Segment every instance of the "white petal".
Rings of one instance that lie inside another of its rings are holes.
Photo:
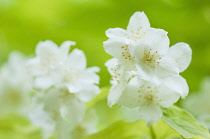
[[[110,39],[106,41],[102,44],[104,44],[104,48],[107,53],[115,57],[115,58],[122,59],[123,59],[122,53],[124,49],[121,48],[121,47],[126,45],[126,43],[120,40],[116,39]]]
[[[27,69],[32,76],[39,76],[43,75],[47,73],[47,69],[40,65],[40,61],[39,58],[32,58],[34,59],[30,59],[26,64]]]
[[[45,57],[47,55],[45,54],[52,53],[56,53],[56,51],[58,47],[57,46],[53,41],[48,40],[46,41],[42,41],[37,44],[36,50],[36,54],[41,57]]]
[[[93,85],[89,85],[85,87],[83,87],[83,89],[78,92],[80,93],[77,93],[78,98],[82,101],[85,102],[87,102],[93,99],[96,95],[100,93],[100,90],[98,86],[91,84]]]
[[[177,64],[173,58],[169,56],[164,56],[162,57],[161,58],[160,63],[156,68],[156,75],[161,78],[175,75],[178,75],[179,71],[178,65]]]
[[[136,31],[138,28],[143,27],[141,28],[146,29],[150,27],[150,25],[149,21],[147,17],[144,13],[145,12],[136,12],[131,16],[127,29],[130,31]]]
[[[42,128],[42,130],[43,138],[47,138],[51,137],[54,131],[55,127],[55,123],[50,117],[48,113],[43,110],[43,105],[38,105],[40,106],[36,106],[31,109],[31,113],[29,115],[31,122],[36,125]]]
[[[86,72],[82,72],[84,73],[81,73],[81,77],[80,77],[83,83],[88,84],[99,84],[100,77],[95,73]]]
[[[71,123],[72,124],[77,124],[82,121],[83,117],[84,117],[85,109],[84,103],[83,103],[77,99],[75,98],[73,98],[68,101],[63,103],[63,104],[60,110],[62,118],[67,121]]]
[[[121,80],[121,82],[120,83],[115,85],[111,87],[110,92],[108,95],[108,103],[109,107],[111,107],[115,104],[116,104],[122,93],[126,86],[126,81],[125,80]]]
[[[78,70],[83,70],[85,69],[87,64],[86,62],[86,58],[84,52],[78,49],[74,49],[70,54],[67,60],[68,60],[67,63],[69,68],[72,69],[70,68]]]
[[[82,89],[80,88],[84,88],[83,87],[81,83],[80,80],[77,80],[66,84],[66,88],[67,87],[69,92],[73,93],[77,93]]]
[[[136,67],[138,71],[138,77],[140,78],[148,81],[152,79],[155,75],[154,73],[155,73],[154,69],[148,66],[144,63],[143,63],[136,65]]]
[[[183,72],[190,64],[192,57],[192,51],[189,45],[185,43],[181,42],[182,43],[178,43],[174,45],[171,47],[170,47],[169,51],[169,55],[171,55],[175,60],[178,64],[179,66],[180,72]]]
[[[67,55],[68,55],[69,51],[71,46],[76,45],[76,42],[70,41],[65,41],[61,44],[60,49],[60,55],[64,56]]]
[[[137,64],[136,63],[136,67],[138,71],[138,76],[143,79],[147,80],[151,80],[154,76],[154,69],[147,65],[147,64],[144,59],[145,46],[146,47],[148,46],[144,43],[136,43],[134,55],[135,58],[134,58]]]
[[[96,132],[97,131],[96,127],[98,122],[98,118],[96,112],[94,110],[90,110],[88,111],[87,111],[83,120],[81,124],[82,124],[82,128],[83,126],[86,130],[87,134],[91,134]]]
[[[172,76],[164,79],[163,82],[167,87],[175,91],[181,95],[181,97],[184,97],[188,95],[189,89],[188,85],[185,79],[181,76],[179,75],[175,75],[177,76]]]
[[[139,112],[140,118],[146,121],[147,125],[147,126],[151,126],[153,124],[157,123],[160,119],[162,116],[162,112],[161,108],[157,105],[142,105],[144,106],[140,106]]]
[[[158,51],[158,54],[166,54],[168,52],[169,46],[169,39],[167,35],[167,32],[161,29],[149,28],[151,29],[148,29],[145,35],[145,39],[149,45],[150,48],[155,51]]]
[[[139,105],[138,100],[138,90],[139,86],[138,82],[137,77],[134,78],[130,80],[130,81],[121,95],[118,101],[118,105],[119,104],[122,106],[130,108],[134,108],[138,106]]]
[[[122,39],[122,41],[125,37],[127,33],[127,31],[123,29],[119,28],[111,28],[109,29],[105,32],[107,37],[109,38],[116,39],[114,38]]]
[[[157,93],[158,98],[160,99],[159,104],[164,107],[169,107],[173,105],[173,104],[177,102],[180,97],[180,94],[168,88],[163,84],[159,87],[159,93]]]
[[[51,78],[46,76],[42,77],[40,77],[35,79],[35,87],[38,88],[43,89],[47,89],[54,84],[53,83],[53,82]]]
[[[95,66],[93,67],[91,67],[87,68],[87,71],[91,73],[95,73],[100,71],[100,68]]]
[[[114,73],[112,69],[116,68],[118,64],[118,60],[115,58],[111,58],[113,59],[109,59],[105,64],[106,68],[107,67],[110,74],[113,75]]]

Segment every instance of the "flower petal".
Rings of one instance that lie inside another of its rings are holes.
[[[174,45],[171,48],[170,46],[169,53],[175,60],[178,64],[179,66],[180,72],[183,72],[190,64],[192,57],[192,51],[189,45],[185,43],[182,42],[178,43]]]
[[[90,110],[88,110],[85,114],[85,116],[81,124],[83,128],[84,127],[85,129],[87,134],[91,134],[96,132],[97,131],[96,127],[98,122],[98,118],[96,112],[92,109]]]
[[[69,51],[71,47],[71,46],[76,45],[76,42],[72,41],[64,41],[60,46],[60,55],[65,56],[63,55],[68,55]]]
[[[86,67],[87,66],[85,54],[83,53],[84,52],[78,49],[74,49],[70,54],[68,57],[67,62],[68,67],[71,69],[74,68],[72,69],[80,70],[84,70]]]
[[[107,53],[115,57],[115,58],[122,59],[123,59],[123,58],[122,54],[123,50],[121,47],[126,45],[126,43],[118,39],[110,39],[106,41],[102,44],[104,44],[104,48]]]
[[[47,76],[43,76],[45,77],[40,77],[35,79],[35,84],[34,82],[35,86],[34,84],[35,88],[45,89],[49,89],[48,88],[53,85],[53,82],[51,78]]]
[[[139,112],[140,118],[146,121],[148,127],[152,125],[153,124],[157,123],[160,119],[162,116],[162,112],[161,108],[157,105],[142,105],[144,106],[140,106]]]
[[[180,94],[182,96],[180,97],[184,97],[188,95],[189,89],[188,85],[186,81],[182,76],[178,75],[174,76],[173,76],[166,78],[164,78],[163,82],[167,87]]]
[[[119,28],[111,28],[109,29],[105,32],[107,37],[111,39],[123,39],[121,40],[125,39],[125,37],[127,33],[127,31],[123,29]]]
[[[108,95],[108,103],[109,107],[111,107],[115,104],[116,104],[122,93],[126,86],[126,81],[124,80],[120,80],[122,81],[118,84],[112,86],[110,90],[110,93]]]
[[[63,119],[71,123],[72,124],[77,124],[82,121],[83,118],[85,113],[85,107],[84,103],[83,103],[76,98],[71,98],[73,99],[70,99],[66,102],[64,102],[60,110],[61,115]]]
[[[176,92],[175,91],[168,88],[163,84],[161,85],[160,85],[159,89],[159,93],[157,93],[158,98],[160,98],[159,104],[164,107],[169,107],[173,105],[173,104],[177,102],[180,97],[180,94]]]
[[[55,129],[55,123],[50,117],[48,113],[43,110],[43,105],[38,105],[40,106],[33,107],[31,110],[30,115],[29,113],[29,117],[31,121],[31,122],[37,126],[41,127],[42,129],[43,138],[47,138],[51,137]]]
[[[169,46],[169,39],[167,35],[167,32],[161,29],[149,28],[151,29],[148,29],[145,35],[145,39],[149,45],[150,48],[155,51],[158,51],[158,54],[166,54],[168,52]]]
[[[165,55],[166,56],[161,57],[160,63],[156,68],[156,75],[161,78],[167,77],[169,76],[178,75],[179,71],[178,65],[177,64],[173,58],[169,56]]]
[[[138,90],[139,86],[138,82],[137,77],[133,78],[132,78],[121,95],[118,101],[118,104],[122,105],[122,106],[130,108],[134,108],[138,106],[139,105],[138,100]]]
[[[154,68],[152,68],[149,66],[147,64],[144,59],[144,56],[145,48],[148,46],[144,43],[136,43],[134,54],[134,58],[137,64],[136,65],[137,71],[138,69],[138,74],[139,78],[146,80],[151,80],[154,76],[154,72],[155,74]]]
[[[42,41],[37,44],[36,50],[36,54],[39,56],[44,58],[45,56],[46,58],[46,54],[51,54],[56,53],[57,48],[58,49],[57,45],[52,41],[48,40],[46,41]]]
[[[87,102],[94,98],[96,95],[100,93],[100,90],[98,86],[94,85],[88,85],[87,87],[83,87],[83,89],[78,92],[77,95],[80,100],[84,102]]]
[[[127,28],[129,31],[134,31],[138,30],[138,28],[146,29],[150,27],[150,24],[148,19],[144,12],[135,12],[131,17],[128,25]]]

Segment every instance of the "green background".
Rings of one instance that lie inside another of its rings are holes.
[[[130,17],[135,11],[144,11],[149,19],[152,27],[163,29],[167,31],[172,45],[178,42],[188,42],[193,50],[193,59],[189,68],[182,74],[187,80],[192,91],[196,90],[199,85],[202,78],[210,74],[210,21],[210,0],[0,0],[0,63],[6,61],[8,54],[14,50],[18,50],[28,55],[34,54],[35,46],[39,41],[52,40],[59,45],[66,40],[76,41],[77,43],[76,47],[85,51],[88,61],[88,66],[98,66],[102,69],[100,73],[101,79],[101,86],[105,86],[109,84],[109,75],[104,64],[110,57],[103,49],[103,43],[107,38],[105,34],[106,29],[118,27],[126,28]]]

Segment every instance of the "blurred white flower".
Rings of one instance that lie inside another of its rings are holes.
[[[33,106],[31,114],[30,113],[31,120],[34,124],[41,127],[43,132],[43,137],[48,138],[54,134],[52,133],[56,133],[57,138],[62,139],[69,138],[71,132],[75,126],[82,122],[85,112],[85,103],[93,99],[100,91],[99,87],[96,85],[99,84],[99,77],[96,73],[100,69],[97,67],[93,67],[87,68],[87,64],[85,55],[81,50],[75,49],[69,54],[70,46],[75,44],[75,42],[67,41],[65,42],[59,47],[51,41],[47,41],[43,42],[40,42],[37,46],[36,52],[37,56],[28,62],[28,68],[34,79],[34,86],[36,89],[36,93],[34,96]]]
[[[43,137],[45,138],[49,138],[57,129],[60,123],[68,123],[69,126],[75,125],[82,121],[84,114],[85,110],[85,106],[83,102],[78,99],[73,93],[69,93],[68,90],[64,89],[59,89],[53,88],[43,93],[39,93],[35,95],[33,102],[33,106],[31,109],[30,118],[32,122],[36,125],[41,127],[43,130]]]
[[[148,126],[150,126],[155,123],[161,118],[162,114],[161,106],[162,107],[169,107],[179,100],[180,94],[174,91],[167,87],[163,84],[158,85],[154,83],[139,79],[136,77],[132,79],[131,79],[118,101],[118,103],[122,106],[127,107],[131,109],[134,108],[139,107],[139,113],[140,119],[142,119],[146,121]]]
[[[67,41],[62,44],[61,47],[57,47],[52,41],[47,41],[41,42],[37,45],[36,54],[38,56],[28,62],[28,67],[30,72],[34,78],[34,86],[39,89],[43,89],[43,90],[51,88],[49,87],[63,88],[67,88],[70,93],[76,93],[78,98],[85,102],[89,101],[96,95],[100,92],[99,87],[95,84],[99,84],[99,77],[96,73],[100,68],[96,67],[87,68],[87,64],[85,55],[81,50],[75,49],[69,54],[70,45],[76,44],[75,42]]]
[[[47,139],[47,138],[51,137],[54,133],[58,139],[68,139],[66,138],[75,139],[79,139],[84,136],[88,134],[94,133],[96,130],[97,118],[94,112],[89,112],[85,114],[85,104],[81,101],[73,94],[69,93],[68,90],[58,89],[51,89],[45,94],[39,94],[34,97],[32,110],[30,114],[30,118],[32,122],[33,123],[38,126],[41,127],[43,134],[43,138]]]
[[[145,12],[135,12],[131,17],[128,25],[127,30],[126,30],[119,28],[107,29],[106,34],[109,39],[110,40],[105,41],[104,44],[104,48],[107,53],[113,56],[118,59],[121,64],[127,69],[131,69],[135,67],[135,63],[133,59],[134,55],[133,55],[135,46],[131,45],[131,44],[135,42],[145,42],[149,44],[150,44],[151,41],[159,46],[165,45],[169,44],[169,40],[167,34],[164,30],[160,29],[151,28],[148,19],[144,13]]]
[[[65,63],[64,62],[68,56],[68,55],[70,48],[71,45],[75,45],[75,42],[70,41],[66,41],[59,47],[53,42],[48,40],[48,41],[41,42],[37,45],[36,50],[36,57],[28,61],[28,69],[31,75],[35,77],[35,87],[40,88],[46,89],[53,85],[53,80],[52,75],[55,68],[60,66]]]
[[[30,75],[27,71],[25,63],[26,65],[27,58],[20,53],[18,52],[12,52],[9,56],[8,62],[5,64],[3,66],[0,70],[0,112],[1,114],[10,113],[17,113],[21,114],[25,116],[29,108],[30,104],[30,95],[32,91],[32,85],[31,87],[32,79]]]

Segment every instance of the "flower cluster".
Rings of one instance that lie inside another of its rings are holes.
[[[166,31],[150,27],[150,24],[144,12],[136,12],[130,19],[129,23],[126,30],[119,28],[114,28],[106,30],[106,34],[109,39],[104,42],[104,48],[106,52],[114,57],[105,63],[112,77],[111,83],[112,85],[108,98],[108,105],[111,106],[117,103],[124,107],[133,108],[139,107],[139,114],[140,118],[145,120],[149,126],[157,122],[161,118],[162,114],[161,107],[168,107],[174,104],[181,97],[187,96],[189,90],[185,79],[178,74],[183,71],[190,65],[192,52],[188,44],[184,43],[178,43],[169,48],[169,39]]]
[[[76,127],[81,126],[80,124],[84,123],[84,119],[86,111],[85,104],[87,102],[94,98],[100,91],[98,86],[99,82],[99,77],[96,73],[100,68],[96,67],[87,68],[86,58],[83,52],[78,49],[74,49],[69,55],[70,47],[76,43],[71,41],[65,41],[59,48],[53,41],[46,41],[38,43],[36,50],[36,57],[28,61],[27,67],[31,74],[33,78],[33,85],[36,91],[36,93],[33,99],[33,107],[30,116],[31,119],[34,124],[39,126],[43,129],[43,133],[44,138],[49,138],[55,131],[58,139],[62,139],[71,138],[69,133],[74,131]],[[90,129],[84,128],[82,130],[87,130],[88,134]]]

